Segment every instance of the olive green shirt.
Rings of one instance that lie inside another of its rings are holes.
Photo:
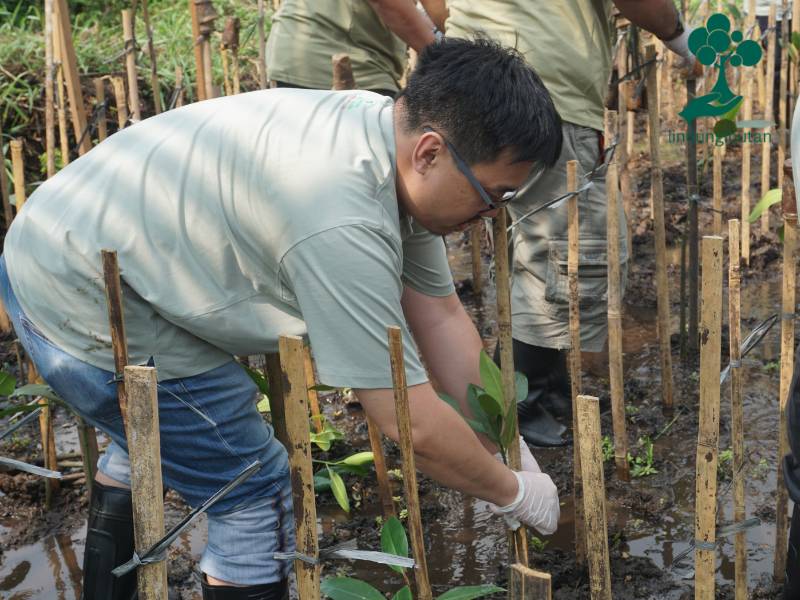
[[[544,81],[563,120],[603,131],[604,100],[611,67],[612,32],[611,11],[611,0],[570,0],[548,1],[514,0],[448,0],[449,16],[446,25],[447,36],[469,37],[477,31],[482,31],[505,45],[517,48]]]
[[[427,381],[399,304],[404,284],[428,295],[444,296],[454,292],[443,240],[417,226],[399,212],[396,194],[393,104],[390,99],[365,91],[342,92],[275,89],[215,99],[168,111],[118,132],[42,184],[24,205],[7,234],[4,250],[11,284],[27,317],[58,347],[88,363],[112,371],[113,361],[101,263],[101,249],[117,250],[123,286],[123,307],[131,364],[143,364],[153,357],[160,380],[202,373],[240,356],[275,351],[279,334],[309,335],[321,382],[335,386],[383,388],[392,386],[386,326],[402,326],[409,385]]]
[[[384,25],[367,0],[284,0],[274,16],[267,44],[267,65],[270,79],[315,89],[330,89],[332,85],[332,56],[338,53],[347,53],[351,59],[357,87],[361,89],[380,90],[398,90],[407,62],[407,46]]]

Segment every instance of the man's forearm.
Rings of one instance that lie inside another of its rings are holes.
[[[661,39],[668,38],[674,34],[679,17],[679,13],[672,0],[613,0],[622,15],[636,25],[654,34]]]
[[[447,404],[438,398],[428,383],[408,388],[412,433],[414,445],[416,465],[419,470],[443,485],[499,505],[509,504],[515,497],[518,487],[516,478],[510,470],[495,459],[481,444],[474,433],[460,416]],[[387,436],[396,441],[398,437],[392,390],[356,390],[356,394],[367,412]]]
[[[424,14],[419,11],[412,0],[368,0],[379,17],[388,28],[411,47],[418,52],[435,41],[434,30],[434,23]]]

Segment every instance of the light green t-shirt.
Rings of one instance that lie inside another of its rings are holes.
[[[449,17],[446,23],[446,36],[468,37],[481,30],[506,46],[516,47],[540,76],[548,90],[562,119],[571,123],[603,131],[604,99],[611,68],[612,25],[611,20],[611,0],[562,0],[549,2],[524,0],[448,0]]]
[[[274,16],[268,40],[266,57],[270,79],[316,89],[330,89],[332,85],[332,55],[339,53],[349,53],[358,89],[397,90],[407,62],[407,46],[386,27],[366,0],[284,0]]]
[[[409,385],[427,381],[404,320],[400,300],[404,283],[428,295],[445,296],[454,291],[443,241],[399,214],[395,185],[395,148],[392,100],[370,93],[275,89],[215,99],[169,111],[118,132],[39,187],[15,219],[5,240],[5,256],[13,289],[30,320],[59,347],[92,365],[114,370],[101,265],[101,249],[117,250],[123,284],[123,304],[131,364],[143,364],[153,356],[160,380],[193,375],[225,364],[232,356],[276,351],[279,334],[309,335],[321,381],[334,386],[391,387],[386,326],[403,326]]]

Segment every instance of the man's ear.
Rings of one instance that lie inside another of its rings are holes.
[[[442,138],[437,132],[427,131],[422,134],[415,145],[412,154],[412,165],[415,171],[424,176],[436,163],[439,160],[444,147],[444,143]]]

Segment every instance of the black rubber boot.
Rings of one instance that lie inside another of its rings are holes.
[[[569,351],[559,350],[558,355],[548,376],[547,385],[548,392],[542,402],[543,406],[560,422],[568,427],[572,425],[572,392],[567,359]]]
[[[785,581],[783,595],[783,600],[800,600],[800,509],[796,503],[793,510],[789,535],[788,549],[785,574]]]
[[[204,600],[283,600],[288,599],[288,580],[284,579],[278,582],[259,585],[242,587],[228,586],[211,586],[206,581],[205,576],[202,577],[202,595]]]
[[[528,397],[518,404],[518,423],[520,433],[528,444],[541,447],[563,446],[570,441],[562,436],[568,429],[556,420],[550,411],[552,407],[564,411],[560,398],[560,390],[553,387],[566,367],[562,367],[563,356],[560,350],[533,346],[513,339],[513,350],[515,370],[524,374],[528,381]],[[499,348],[495,349],[494,359],[499,365]]]
[[[104,485],[95,481],[93,484],[84,555],[82,600],[131,600],[136,598],[137,582],[135,570],[121,577],[116,577],[110,572],[116,567],[130,560],[134,551],[134,536],[132,506],[132,496],[130,490]]]

